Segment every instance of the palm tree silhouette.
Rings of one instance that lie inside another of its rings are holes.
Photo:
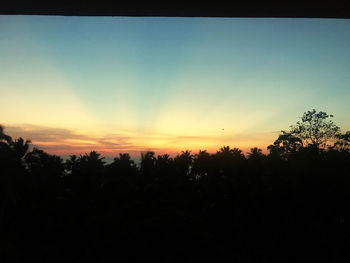
[[[16,158],[22,160],[28,152],[31,142],[30,140],[25,140],[24,142],[24,139],[20,137],[20,138],[10,143],[10,146]]]
[[[12,138],[4,133],[4,128],[1,124],[0,127],[0,142],[3,142],[4,141],[8,143],[8,144],[12,142]]]

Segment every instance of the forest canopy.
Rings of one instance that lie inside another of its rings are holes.
[[[349,203],[350,199],[350,131],[342,133],[340,128],[331,120],[333,116],[321,111],[312,110],[304,113],[300,120],[288,130],[282,130],[275,141],[267,147],[267,154],[255,146],[246,154],[239,148],[224,146],[213,154],[201,149],[197,154],[186,150],[174,157],[165,154],[156,156],[154,152],[147,152],[141,155],[141,164],[136,164],[128,153],[120,153],[110,164],[96,151],[80,155],[72,155],[66,160],[34,147],[30,150],[31,141],[20,138],[15,139],[6,134],[5,128],[0,126],[0,201],[1,211],[0,218],[1,240],[0,257],[8,261],[39,260],[55,262],[73,262],[91,259],[105,262],[125,256],[132,260],[149,258],[163,260],[167,262],[196,262],[204,260],[233,260],[239,262],[272,262],[288,255],[287,262],[299,262],[301,256],[313,261],[323,259],[334,262],[343,262],[350,259]]]

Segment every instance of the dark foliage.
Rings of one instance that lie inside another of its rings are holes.
[[[240,149],[225,146],[215,153],[200,151],[196,154],[186,151],[173,158],[166,154],[157,156],[152,152],[143,153],[140,165],[136,165],[126,152],[107,165],[97,152],[77,156],[73,155],[66,161],[35,148],[29,152],[30,141],[25,141],[21,138],[13,140],[0,125],[0,256],[1,262],[83,262],[90,259],[99,262],[134,261],[147,260],[167,262],[199,262],[211,260],[215,262],[295,262],[306,261],[346,262],[350,260],[350,132],[342,134],[337,126],[327,119],[333,116],[312,110],[304,114],[302,121],[288,131],[282,131],[275,142],[268,147],[269,154],[263,154],[261,149],[253,148],[245,156]]]

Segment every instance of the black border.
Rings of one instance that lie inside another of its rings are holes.
[[[165,1],[161,2],[126,0],[122,1],[90,0],[59,0],[35,1],[14,0],[10,1],[5,1],[0,4],[0,14],[5,15],[55,15],[78,16],[150,16],[185,17],[294,17],[317,18],[350,18],[350,0],[335,1],[323,2],[319,1],[314,3],[305,1],[278,1],[274,2],[260,1],[217,1],[213,0],[207,1],[204,0],[196,2],[192,1]]]

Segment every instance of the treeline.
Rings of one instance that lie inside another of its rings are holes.
[[[204,150],[195,154],[185,151],[173,158],[168,155],[155,155],[152,151],[142,155],[140,165],[136,165],[127,153],[121,154],[109,164],[96,152],[78,156],[73,155],[67,160],[35,148],[28,152],[30,142],[21,138],[13,140],[0,125],[0,258],[2,262],[82,262],[88,260],[104,262],[149,260],[167,262],[197,262],[211,260],[215,262],[292,262],[324,260],[328,262],[346,262],[350,260],[350,205],[350,132],[343,133],[330,119],[332,115],[313,110],[305,113],[299,122],[287,131],[282,131],[275,142],[268,147],[269,153],[264,155],[260,149],[254,147],[247,155],[237,148],[223,147],[215,153],[209,153]]]

